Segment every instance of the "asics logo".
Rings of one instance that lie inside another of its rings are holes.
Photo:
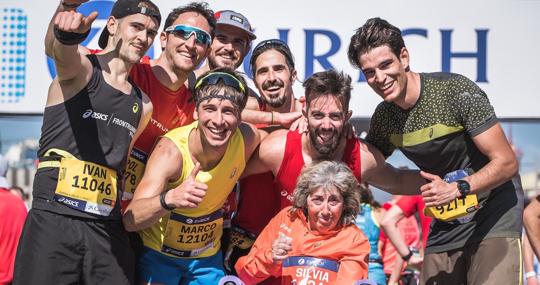
[[[79,206],[79,202],[77,201],[72,200],[64,197],[60,197],[57,201],[61,203],[63,203],[74,207],[78,207]]]
[[[88,109],[83,113],[82,118],[86,119],[89,118],[97,119],[101,120],[106,121],[108,120],[108,116],[109,115],[96,112],[90,109]]]

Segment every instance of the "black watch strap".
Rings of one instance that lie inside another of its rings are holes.
[[[460,193],[462,197],[463,197],[469,194],[471,190],[470,184],[465,180],[457,180],[457,186],[458,190]]]
[[[402,259],[405,261],[407,261],[412,257],[413,253],[412,250],[409,249],[409,253],[407,255],[403,256],[402,255]]]
[[[160,201],[161,207],[168,211],[172,211],[176,208],[168,205],[165,200],[165,196],[168,191],[168,190],[161,193],[159,199],[160,197]]]

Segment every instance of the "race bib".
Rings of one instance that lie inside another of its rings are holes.
[[[162,247],[162,252],[180,257],[196,257],[206,250],[213,247],[218,238],[221,238],[223,227],[223,214],[221,209],[211,214],[200,217],[190,217],[182,215],[173,211],[168,221]]]
[[[451,221],[472,213],[476,211],[478,207],[478,202],[477,197],[474,193],[463,197],[458,198],[448,204],[434,207],[426,207],[424,213],[426,215],[437,219],[443,221]]]
[[[72,208],[85,212],[104,216],[108,216],[115,207],[117,196],[117,175],[115,170],[93,163],[72,158],[62,158],[60,162],[57,186],[55,192],[55,200]]]
[[[252,234],[239,227],[232,227],[230,233],[230,243],[241,249],[248,249],[252,246],[255,241],[256,237]]]
[[[307,285],[320,285],[335,284],[339,267],[339,263],[333,260],[331,260],[306,256],[290,256],[283,261],[282,270],[282,284]]]
[[[446,205],[427,207],[424,210],[424,214],[427,216],[432,217],[445,222],[451,221],[465,216],[470,215],[468,220],[472,219],[475,211],[479,208],[477,196],[476,194],[470,194],[463,197],[457,198]],[[467,171],[461,169],[445,174],[444,181],[448,183],[454,182],[465,177],[469,175]]]
[[[131,154],[128,158],[127,166],[124,173],[125,181],[125,188],[123,193],[122,200],[130,200],[133,198],[133,194],[140,181],[142,178],[148,158],[147,154],[134,148],[133,147]]]

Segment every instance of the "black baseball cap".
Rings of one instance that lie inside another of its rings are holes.
[[[161,19],[161,15],[158,7],[154,3],[149,0],[117,0],[113,6],[110,15],[118,19],[131,15],[140,13],[148,16],[153,17],[160,25]],[[98,45],[104,50],[108,41],[109,33],[107,27],[105,27],[102,32],[99,38]]]

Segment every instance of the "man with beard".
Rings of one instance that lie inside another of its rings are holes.
[[[189,80],[190,89],[193,89],[193,85],[196,77],[205,72],[218,67],[225,67],[236,69],[241,66],[245,57],[250,50],[252,41],[257,38],[249,21],[243,14],[230,10],[223,10],[215,13],[216,25],[215,36],[212,42],[211,48],[205,65],[193,73]],[[262,93],[260,98],[252,89],[249,89],[250,95],[246,107],[242,113],[242,120],[253,124],[276,125],[295,128],[301,115],[300,111],[287,110],[287,112],[272,112],[272,110],[266,110],[260,106],[267,100],[286,99],[283,97],[264,97]],[[251,66],[254,78],[253,61],[254,54],[253,52],[250,66]],[[256,46],[256,49],[264,43],[269,43],[269,41],[263,41]],[[273,105],[282,106],[284,102],[275,102]]]
[[[132,284],[134,271],[132,251],[128,244],[127,234],[123,227],[119,201],[122,194],[122,175],[130,149],[150,119],[152,108],[149,98],[128,79],[132,65],[138,63],[153,42],[158,30],[161,17],[157,5],[147,0],[118,0],[113,6],[105,27],[100,37],[104,50],[96,55],[83,55],[78,50],[78,45],[88,36],[92,22],[97,18],[97,11],[86,17],[75,11],[81,3],[62,1],[50,25],[54,32],[49,48],[58,74],[49,87],[38,154],[39,162],[34,181],[33,204],[26,221],[16,257],[14,284]]]
[[[275,177],[276,188],[278,192],[280,209],[290,206],[297,179],[304,165],[317,160],[333,160],[345,162],[361,182],[362,180],[394,194],[417,194],[421,185],[425,182],[416,171],[395,169],[384,161],[382,154],[370,145],[363,142],[356,138],[345,138],[344,133],[344,127],[352,114],[349,108],[351,77],[333,70],[329,70],[314,74],[304,82],[306,102],[306,115],[308,122],[308,132],[301,134],[295,131],[278,130],[270,134],[263,140],[247,166],[243,176],[271,171]]]
[[[231,241],[224,243],[225,266],[233,274],[234,264],[239,257],[248,253],[251,245],[256,237],[275,214],[280,211],[279,198],[274,189],[274,175],[270,172],[265,172],[240,179],[239,196],[239,207],[232,222]],[[294,59],[290,50],[285,42],[275,39],[260,42],[253,51],[250,64],[255,84],[262,98],[259,108],[276,116],[283,113],[301,112],[302,105],[294,96],[292,86],[296,79],[296,73]],[[258,124],[262,137],[276,128],[263,124]],[[268,284],[269,280],[265,280],[263,284]]]
[[[384,157],[376,148],[356,138],[345,138],[344,133],[344,127],[352,114],[349,108],[351,77],[341,72],[330,70],[314,74],[304,82],[306,102],[306,115],[308,122],[308,131],[301,134],[297,132],[282,130],[278,130],[268,135],[261,143],[259,148],[250,161],[243,176],[270,171],[274,174],[276,183],[280,190],[280,204],[282,208],[290,205],[295,183],[301,168],[315,160],[336,160],[346,162],[360,181],[364,181],[394,194],[419,194],[419,187],[425,183],[417,171],[397,169],[384,162]]]
[[[254,33],[251,25],[247,18],[242,14],[231,10],[223,10],[215,13],[214,15],[216,22],[215,36],[212,41],[211,46],[211,50],[208,55],[206,64],[194,72],[197,77],[206,72],[212,69],[220,67],[227,67],[232,69],[236,69],[241,65],[251,46],[251,42],[257,38]]]
[[[272,115],[268,125],[281,124],[281,117],[285,116],[291,119],[297,118],[296,115],[301,113],[302,105],[294,96],[292,87],[297,77],[293,55],[286,43],[278,39],[269,39],[261,42],[254,48],[250,61],[250,65],[255,85],[259,92],[261,100],[258,105],[258,110],[268,112]]]

